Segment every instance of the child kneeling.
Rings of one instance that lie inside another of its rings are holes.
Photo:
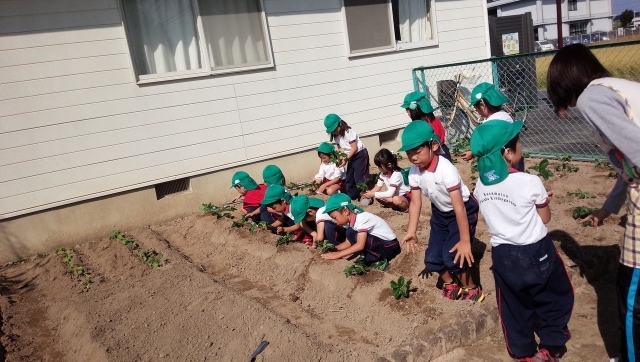
[[[346,190],[345,186],[343,182],[346,177],[344,167],[338,167],[336,163],[331,161],[331,156],[335,154],[335,147],[332,143],[324,142],[317,148],[318,155],[321,161],[319,171],[314,178],[314,182],[319,185],[316,191],[319,194],[333,195],[339,191],[345,192]]]
[[[324,201],[320,199],[302,195],[294,198],[291,202],[291,214],[293,215],[295,223],[300,225],[300,227],[312,236],[314,242],[321,242],[326,240],[335,246],[343,243],[346,239],[346,230],[342,227],[337,225],[330,216],[325,213]],[[316,248],[315,244],[311,247]]]
[[[346,234],[347,241],[340,244],[335,248],[339,251],[322,254],[323,259],[331,260],[341,258],[358,253],[363,253],[366,266],[384,260],[389,261],[396,257],[401,251],[399,243],[393,231],[384,220],[376,215],[366,212],[352,204],[349,196],[345,194],[335,194],[328,199],[326,206],[326,213],[333,218],[337,225],[344,226],[349,225]]]
[[[515,167],[523,156],[518,134],[522,126],[522,121],[512,123],[495,122],[477,127],[471,136],[471,149],[478,157],[478,170],[480,175],[475,192],[478,196],[480,207],[491,235],[493,271],[496,287],[498,308],[509,354],[518,361],[557,361],[566,350],[565,344],[570,338],[568,326],[574,303],[573,289],[564,265],[547,233],[546,225],[550,220],[549,196],[538,176],[518,172]],[[537,319],[541,322],[537,327],[533,321]],[[535,333],[539,338],[539,351]]]
[[[242,198],[243,203],[242,210],[246,215],[247,218],[251,218],[254,222],[265,221],[270,222],[269,218],[262,219],[262,216],[260,207],[266,191],[266,184],[257,184],[245,171],[237,171],[232,178],[232,188],[235,188],[239,195],[231,201],[235,202]]]
[[[404,181],[404,177],[402,173],[402,169],[398,166],[396,156],[391,153],[388,149],[383,148],[374,156],[374,162],[380,171],[379,179],[375,187],[362,195],[366,198],[375,198],[384,207],[388,207],[401,212],[408,210],[411,199],[410,187]],[[382,186],[386,186],[386,191],[380,192]]]

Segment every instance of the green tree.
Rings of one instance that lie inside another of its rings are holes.
[[[620,18],[621,26],[625,28],[631,26],[634,16],[635,16],[634,11],[628,9],[626,10],[625,10],[621,13]]]

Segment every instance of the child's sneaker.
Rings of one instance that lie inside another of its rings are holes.
[[[453,300],[457,300],[461,294],[462,288],[461,288],[455,283],[444,283],[442,290],[443,296],[446,298]]]
[[[551,356],[551,355],[548,350],[544,349],[540,349],[533,357],[514,359],[514,362],[559,362],[561,357],[557,356]]]
[[[478,302],[482,302],[485,298],[485,296],[481,290],[476,286],[477,287],[471,288],[462,288],[462,290],[460,294],[460,300],[470,300],[474,302],[474,303]]]

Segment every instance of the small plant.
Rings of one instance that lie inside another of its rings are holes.
[[[286,187],[290,190],[300,190],[313,189],[317,189],[319,185],[319,184],[314,181],[312,182],[302,183],[298,183],[290,182],[288,186]]]
[[[547,168],[549,165],[549,161],[546,159],[544,159],[540,161],[539,165],[529,166],[531,167],[527,168],[535,171],[538,172],[538,176],[542,177],[545,181],[549,179],[550,177],[554,176],[553,172]]]
[[[231,227],[240,228],[244,227],[244,226],[247,221],[247,216],[245,215],[243,215],[240,220],[234,221],[232,222]]]
[[[522,152],[522,157],[525,158],[529,158],[531,157],[531,153],[529,152]]]
[[[113,230],[112,234],[109,237],[109,239],[118,239],[122,244],[126,246],[130,249],[132,250],[136,250],[140,247],[139,246],[134,240],[126,236],[118,230]]]
[[[216,216],[217,219],[223,218],[235,219],[231,212],[238,210],[232,206],[228,204],[221,206],[217,206],[210,203],[207,204],[203,204],[200,206],[200,210],[205,213],[210,211],[212,216]]]
[[[451,163],[454,164],[456,164],[460,162],[456,159],[451,159]]]
[[[477,160],[475,157],[471,162],[471,174],[470,179],[473,181],[477,180],[478,177],[475,175],[478,173]]]
[[[362,192],[366,192],[368,188],[367,183],[365,182],[361,182],[363,183],[359,183],[355,186]]]
[[[140,251],[139,250],[138,255],[145,263],[153,268],[156,268],[160,266],[160,263],[162,259],[163,255],[157,252],[153,249],[149,249],[149,250],[144,251]]]
[[[457,156],[461,155],[463,152],[469,149],[469,142],[467,139],[463,138],[457,138],[455,142],[456,142],[455,146],[452,147],[450,151],[452,155]]]
[[[88,289],[93,282],[91,278],[90,274],[85,274],[85,280],[80,284],[84,286],[84,287]]]
[[[349,266],[344,269],[344,272],[347,278],[353,275],[361,275],[366,274],[369,270],[365,264],[363,258],[359,258],[359,259],[355,261],[353,265]]]
[[[330,162],[337,164],[338,164],[344,159],[348,156],[346,155],[348,154],[340,152],[336,150],[331,154],[330,155]]]
[[[315,243],[316,247],[321,253],[325,253],[330,251],[335,250],[335,246],[333,244],[326,240],[325,240],[321,242],[317,241]]]
[[[285,235],[281,236],[276,239],[276,246],[281,246],[279,245],[288,244],[291,240],[292,234],[291,232],[287,232]]]
[[[391,281],[390,284],[393,291],[393,295],[395,299],[399,299],[402,295],[406,298],[410,297],[409,296],[410,289],[409,289],[412,282],[412,279],[405,281],[405,278],[402,276],[400,276],[397,281]]]
[[[579,199],[596,198],[596,196],[591,194],[591,193],[578,188],[577,191],[573,192],[567,192],[567,196],[574,196],[578,198]]]
[[[580,219],[585,217],[589,215],[598,210],[598,208],[594,208],[582,207],[578,207],[574,208],[572,215],[573,219]],[[590,226],[592,225],[591,221],[586,221],[581,224],[583,227]]]
[[[371,269],[375,269],[384,272],[387,268],[389,264],[387,260],[385,259],[373,263],[370,267]]]
[[[405,157],[401,155],[400,152],[397,152],[396,155],[396,159],[399,160],[403,160],[404,158]]]
[[[617,172],[615,171],[610,171],[608,175],[607,176],[611,178],[617,178],[618,176]]]
[[[73,261],[73,257],[75,256],[74,252],[72,248],[66,249],[62,247],[55,248],[57,254],[62,254],[63,260],[62,258],[63,263],[67,265],[69,272],[76,278],[84,278],[86,279],[80,283],[88,290],[90,284],[94,282],[91,279],[91,274],[87,273],[85,268],[82,265],[76,266]]]
[[[595,167],[597,168],[602,167],[610,167],[610,162],[607,161],[603,159],[595,159],[594,166]]]
[[[268,222],[264,221],[261,221],[257,223],[252,220],[250,222],[249,232],[253,235],[257,229],[267,229],[269,225]]]
[[[580,169],[578,167],[572,166],[568,163],[572,161],[572,156],[569,154],[565,153],[565,154],[557,156],[557,158],[560,163],[560,165],[556,166],[556,171],[571,173],[572,172],[576,172]]]

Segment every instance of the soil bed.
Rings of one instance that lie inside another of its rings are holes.
[[[398,357],[398,351],[416,341],[427,341],[434,333],[495,305],[488,232],[481,218],[473,245],[476,262],[474,274],[477,283],[482,285],[487,298],[481,305],[442,299],[435,277],[420,278],[429,229],[430,208],[425,200],[419,230],[422,247],[418,254],[401,253],[385,272],[372,271],[363,276],[346,277],[342,270],[353,262],[347,260],[323,261],[317,252],[297,242],[275,247],[275,236],[265,231],[249,234],[247,229],[231,228],[231,220],[202,215],[195,215],[163,224],[122,231],[140,245],[141,250],[154,249],[164,255],[161,267],[154,269],[144,264],[135,253],[117,241],[108,239],[89,241],[74,247],[74,262],[91,273],[93,282],[87,290],[68,272],[61,255],[54,252],[4,266],[0,270],[1,341],[7,361],[43,361],[180,360],[244,361],[263,339],[271,342],[255,361],[373,361],[379,356]],[[551,204],[554,216],[547,227],[567,265],[574,284],[576,301],[570,327],[573,336],[563,361],[605,360],[617,350],[617,314],[614,282],[619,241],[624,230],[619,216],[612,216],[599,231],[583,227],[570,217],[575,206],[599,207],[615,181],[606,168],[596,168],[590,163],[572,162],[581,169],[576,173],[559,173],[544,183],[554,194]],[[449,360],[509,360],[498,326],[491,324],[471,339],[447,345],[440,354],[449,353]],[[377,203],[364,209],[384,217],[400,239],[405,235],[408,215],[381,208]],[[401,276],[414,279],[410,298],[393,299],[389,283]],[[466,184],[472,189],[468,162],[460,161],[457,165]],[[596,198],[580,200],[566,194],[579,188],[591,192]],[[532,165],[539,160],[527,160],[527,165]]]

